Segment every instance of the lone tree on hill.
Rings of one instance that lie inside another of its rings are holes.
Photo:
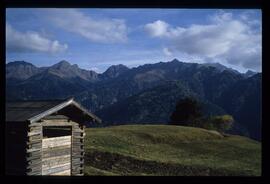
[[[171,115],[169,124],[174,125],[195,126],[196,126],[196,124],[200,122],[200,120],[202,117],[201,107],[197,101],[194,99],[189,97],[181,100],[176,104],[176,108],[172,115]]]

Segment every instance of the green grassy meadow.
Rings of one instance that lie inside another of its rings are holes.
[[[103,128],[87,128],[85,142],[85,175],[103,175],[107,176],[120,175],[135,175],[142,176],[146,175],[165,176],[169,175],[186,176],[261,176],[261,143],[245,137],[230,135],[222,135],[215,131],[211,131],[199,128],[167,125],[122,125]]]

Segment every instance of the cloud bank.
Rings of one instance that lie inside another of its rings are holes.
[[[118,43],[118,42],[122,43],[127,41],[127,27],[124,20],[120,19],[114,19],[108,18],[98,19],[88,16],[77,10],[73,9],[49,9],[44,11],[46,11],[47,17],[50,21],[52,23],[56,26],[70,32],[75,33],[93,42],[104,43]]]
[[[262,49],[261,26],[260,22],[251,18],[249,14],[242,14],[239,19],[234,19],[232,13],[227,13],[222,11],[209,18],[211,19],[209,24],[201,25],[194,24],[187,27],[174,27],[166,22],[159,20],[145,25],[145,31],[152,37],[169,40],[169,48],[170,52],[179,52],[198,56],[207,61],[215,59],[229,64],[243,67],[247,69],[252,69],[257,71],[261,71],[261,55]],[[166,51],[162,51],[166,54]]]
[[[50,40],[40,35],[38,32],[28,31],[24,33],[16,30],[9,24],[7,22],[6,27],[6,50],[9,52],[19,52],[17,53],[26,52],[38,52],[53,53],[57,53],[65,51],[68,47],[68,45],[66,44],[62,44],[57,40]]]

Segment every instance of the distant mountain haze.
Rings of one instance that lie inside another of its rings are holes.
[[[180,99],[188,96],[192,96],[196,98],[202,103],[205,114],[212,115],[223,114],[227,113],[233,115],[237,122],[232,132],[238,134],[247,135],[260,141],[261,113],[261,73],[249,71],[245,73],[241,73],[218,63],[206,63],[202,64],[181,62],[176,59],[169,62],[161,62],[153,64],[147,64],[133,68],[129,68],[122,64],[110,66],[105,72],[99,74],[93,71],[79,68],[77,64],[73,65],[66,61],[62,61],[49,67],[37,67],[30,63],[22,61],[17,61],[6,64],[6,100],[24,100],[66,98],[72,96],[88,109],[94,112],[104,120],[103,125],[143,123],[166,124],[175,107],[176,102]]]

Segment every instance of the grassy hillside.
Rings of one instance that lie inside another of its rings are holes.
[[[254,175],[256,176],[261,175],[261,144],[245,137],[229,135],[225,137],[217,132],[198,128],[164,125],[126,125],[124,126],[118,126],[103,128],[88,128],[86,131],[85,175],[183,175],[193,176],[200,175]]]

